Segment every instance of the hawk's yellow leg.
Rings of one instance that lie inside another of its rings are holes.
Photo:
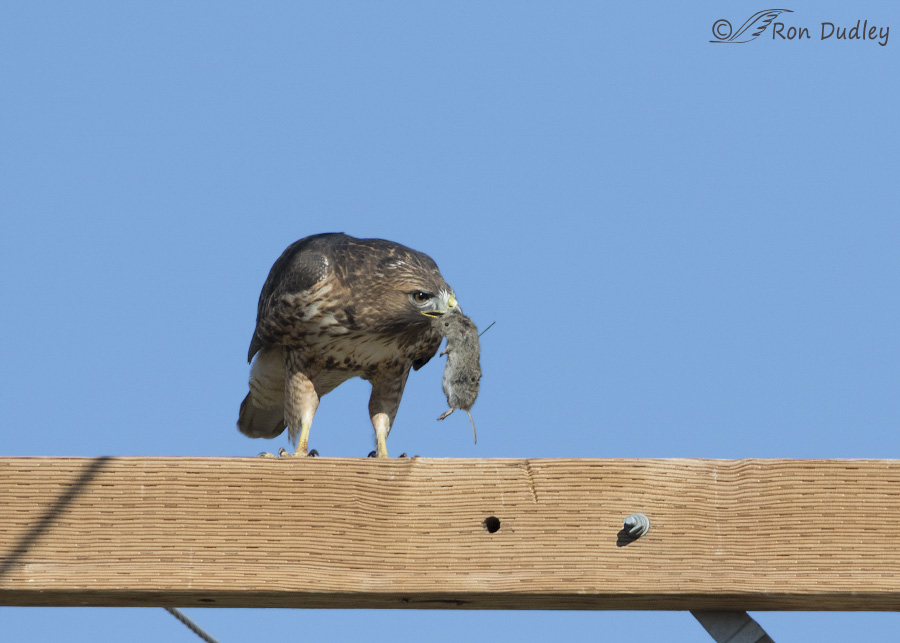
[[[291,351],[286,351],[285,404],[285,417],[289,430],[289,434],[292,439],[297,438],[297,446],[293,453],[281,448],[278,455],[282,457],[306,457],[310,454],[308,448],[308,442],[311,425],[319,403],[319,397],[316,391],[315,386],[309,377],[299,369],[295,354]],[[262,453],[262,457],[275,457],[270,454]]]
[[[293,453],[289,453],[282,448],[278,454],[282,457],[306,457],[309,455],[308,448],[308,439],[311,426],[311,422],[302,422],[297,446]]]
[[[381,458],[385,458],[389,457],[387,453],[387,436],[391,429],[391,420],[386,413],[379,413],[372,416],[372,422],[375,426],[375,449],[377,457]]]

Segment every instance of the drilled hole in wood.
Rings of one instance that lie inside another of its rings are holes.
[[[489,516],[484,520],[482,524],[485,529],[490,533],[494,533],[498,531],[500,527],[500,521],[497,517],[493,516]]]

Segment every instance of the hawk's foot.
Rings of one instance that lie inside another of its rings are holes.
[[[315,457],[319,456],[318,451],[314,449],[307,452],[305,449],[298,449],[292,453],[283,448],[280,448],[278,454],[278,456],[283,458],[288,457]]]

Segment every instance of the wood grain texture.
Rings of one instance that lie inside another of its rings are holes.
[[[141,605],[145,606],[441,608],[492,609],[900,610],[900,461],[814,460],[536,460],[164,458],[0,458],[0,605]],[[650,517],[650,533],[628,544],[619,535],[624,517],[637,510]],[[489,515],[500,519],[500,529],[490,534],[482,525]]]

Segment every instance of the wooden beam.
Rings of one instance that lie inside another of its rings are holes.
[[[545,460],[161,458],[0,458],[0,605],[36,605],[528,609],[829,610],[900,610],[900,461],[746,460]],[[650,517],[650,532],[630,543],[621,536],[623,517],[638,511]],[[489,516],[500,522],[494,534],[484,527]]]

